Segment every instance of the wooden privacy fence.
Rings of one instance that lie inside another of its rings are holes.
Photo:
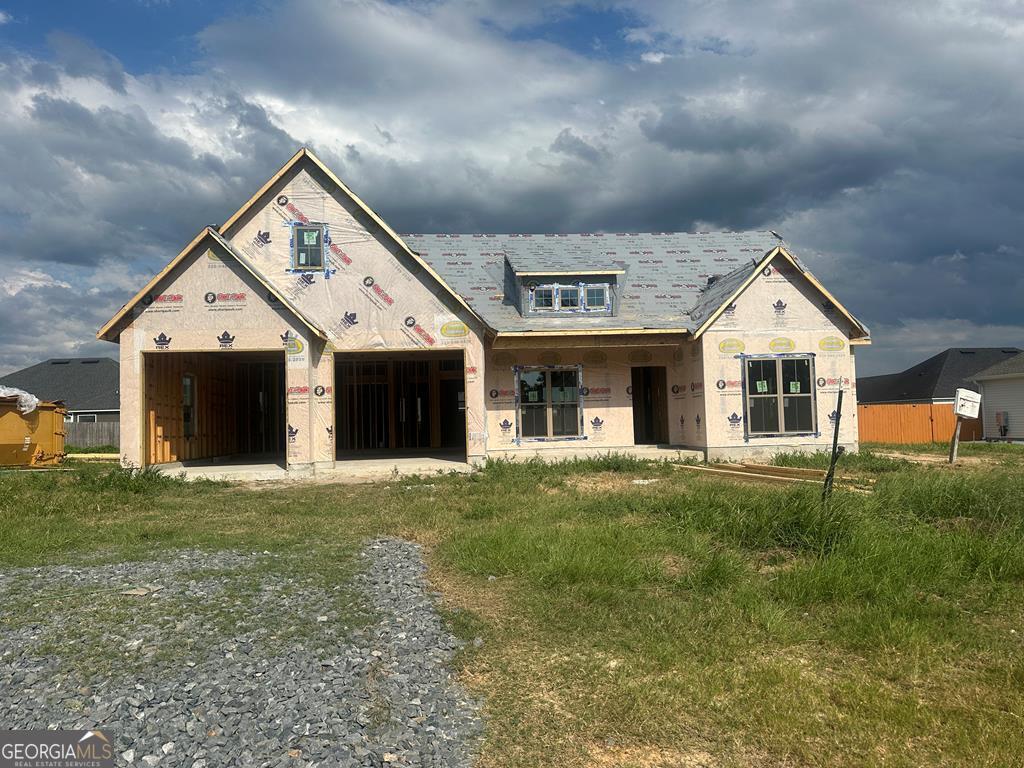
[[[951,403],[942,404],[920,403],[896,403],[892,404],[858,404],[858,429],[860,441],[904,444],[942,442],[950,441],[957,421]],[[964,420],[961,432],[961,441],[979,440],[983,436],[980,419]]]
[[[89,447],[110,445],[119,446],[119,422],[67,422],[63,425],[66,433],[65,445],[77,447]]]

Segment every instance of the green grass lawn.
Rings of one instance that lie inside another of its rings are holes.
[[[493,464],[478,474],[404,480],[369,486],[292,485],[255,490],[82,465],[71,472],[0,475],[0,560],[8,566],[149,556],[182,547],[288,551],[314,563],[317,555],[383,533],[413,538],[428,547],[431,578],[444,596],[443,608],[459,633],[484,640],[460,656],[460,674],[471,690],[485,697],[489,724],[483,766],[867,765],[1011,765],[1024,753],[1024,472],[1019,464],[957,471],[909,465],[879,469],[873,495],[837,491],[829,507],[821,508],[818,488],[736,485],[654,464],[614,458],[553,466]]]
[[[81,446],[67,445],[65,448],[65,452],[70,455],[79,454],[112,454],[116,456],[119,454],[119,447],[112,445],[89,446],[85,447]]]

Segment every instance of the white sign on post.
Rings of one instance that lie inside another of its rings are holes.
[[[967,389],[959,388],[955,392],[954,411],[955,415],[962,418],[969,418],[973,419],[978,417],[980,408],[981,398],[980,394]]]

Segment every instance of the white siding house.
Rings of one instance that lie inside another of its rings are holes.
[[[983,435],[985,439],[1010,440],[1024,440],[1024,353],[982,371],[975,376],[982,398]]]

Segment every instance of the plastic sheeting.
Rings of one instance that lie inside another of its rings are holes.
[[[35,396],[23,390],[4,386],[0,386],[0,398],[17,398],[17,409],[24,415],[33,412],[38,407],[40,400]]]

